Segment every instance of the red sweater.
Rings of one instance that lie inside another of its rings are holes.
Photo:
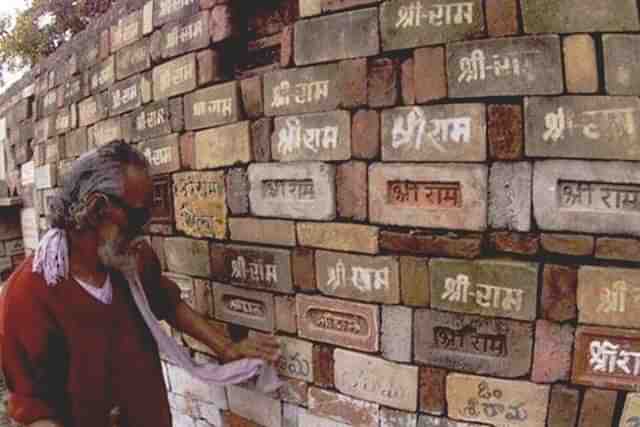
[[[172,423],[162,369],[156,345],[130,294],[127,283],[119,273],[112,273],[113,301],[108,305],[99,302],[74,281],[69,279],[53,287],[47,286],[41,275],[32,272],[32,259],[28,258],[19,268],[10,281],[4,297],[5,314],[2,341],[2,366],[10,392],[9,415],[20,423],[29,424],[45,417],[61,421],[65,427],[108,427],[110,409],[118,405],[121,412],[121,427],[171,427]],[[164,319],[180,300],[180,291],[173,282],[163,281],[154,285],[145,284],[145,290],[156,317]]]

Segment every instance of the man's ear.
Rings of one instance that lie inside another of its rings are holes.
[[[87,220],[90,225],[94,227],[102,223],[105,216],[108,205],[108,201],[106,196],[102,194],[98,193],[93,193],[88,197],[87,204]]]

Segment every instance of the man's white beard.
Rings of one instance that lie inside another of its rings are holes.
[[[104,244],[98,247],[98,256],[102,264],[106,267],[122,271],[135,267],[135,260],[131,255],[127,253],[126,248],[129,246],[125,244],[124,239],[120,233],[118,236],[111,240],[106,241]]]

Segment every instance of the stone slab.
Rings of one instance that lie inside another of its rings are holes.
[[[375,402],[395,408],[414,412],[417,408],[418,382],[418,368],[414,366],[408,366],[386,361],[379,358],[336,348],[334,353],[335,365],[335,386],[341,392],[359,398]]]
[[[621,418],[620,426],[627,427],[635,427],[639,425],[640,421],[640,393],[629,393],[626,397],[623,412]]]
[[[487,423],[496,427],[545,427],[550,390],[550,386],[538,385],[524,381],[502,380],[476,376],[451,373],[447,378],[447,399],[449,410],[449,414],[452,418],[475,422]]]
[[[278,370],[281,375],[292,378],[296,378],[308,382],[313,382],[313,343],[283,336],[279,336],[278,340],[281,346],[282,356],[278,365]]]
[[[294,58],[297,66],[342,59],[371,56],[380,53],[379,36],[378,13],[377,7],[335,14],[296,22],[295,26],[294,47]]]
[[[478,164],[468,165],[454,164],[414,165],[390,163],[376,163],[369,167],[369,215],[372,222],[386,224],[425,227],[477,230],[485,230],[487,221],[487,166]]]
[[[152,103],[140,108],[133,113],[131,136],[132,141],[137,142],[146,139],[153,138],[165,135],[170,134],[172,130],[170,109],[168,100],[161,101]]]
[[[435,0],[401,0],[383,2],[380,8],[380,12],[382,47],[384,51],[447,43],[452,41],[470,39],[483,35],[484,31],[484,20],[483,5],[481,0],[473,0],[465,2],[442,2]]]
[[[153,23],[155,27],[161,26],[168,22],[182,18],[185,18],[193,15],[197,13],[201,2],[198,0],[181,0],[177,1],[173,0],[155,0],[153,6]]]
[[[561,97],[537,97],[525,98],[525,121],[526,155],[532,157],[557,157],[591,159],[640,160],[640,141],[639,130],[637,124],[640,120],[640,99],[629,97],[588,96],[563,96]]]
[[[628,330],[598,327],[585,327],[577,327],[574,351],[574,360],[572,372],[572,382],[592,387],[609,388],[622,390],[637,391],[640,377],[640,332],[633,330]]]
[[[322,163],[309,162],[292,164],[258,163],[251,164],[248,169],[250,188],[249,196],[251,212],[257,216],[280,217],[286,218],[301,219],[332,220],[336,215],[335,166]]]
[[[291,263],[291,254],[289,250],[255,246],[225,245],[212,244],[211,251],[211,257],[213,261],[213,278],[222,282],[255,289],[289,293],[293,293],[293,287]]]
[[[138,10],[126,15],[116,19],[110,30],[110,46],[111,52],[116,52],[125,46],[129,45],[142,38],[143,34],[143,10]]]
[[[201,277],[209,277],[211,272],[211,268],[209,260],[209,249],[206,241],[180,237],[167,237],[164,242],[166,262],[168,270],[172,272]]]
[[[298,321],[298,333],[300,337],[328,343],[367,352],[376,352],[379,348],[379,336],[380,324],[379,311],[376,305],[357,303],[323,297],[298,294],[296,298]]]
[[[186,95],[184,99],[184,108],[185,126],[187,130],[201,129],[239,121],[242,116],[242,111],[240,105],[240,99],[239,84],[236,80],[228,83],[212,86]]]
[[[179,139],[178,134],[173,134],[166,136],[143,142],[139,144],[138,148],[145,156],[150,166],[149,170],[152,175],[172,173],[178,171],[180,167]]]
[[[153,90],[154,100],[160,100],[171,97],[194,90],[197,86],[196,63],[195,53],[191,53],[154,67],[152,72],[153,76]]]
[[[174,206],[176,214],[176,228],[191,236],[224,239],[227,234],[227,225],[226,192],[224,184],[224,172],[190,172],[173,174],[173,183]]]
[[[640,207],[640,198],[637,197],[640,190],[640,172],[635,164],[626,162],[582,161],[574,160],[550,160],[535,162],[534,167],[533,194],[533,213],[540,230],[585,232],[590,233],[625,234],[640,235],[640,216],[636,215]]]
[[[214,282],[213,286],[215,314],[217,319],[228,322],[267,332],[274,332],[274,306],[273,295],[269,293],[243,289]]]
[[[379,251],[379,227],[360,224],[330,223],[298,222],[296,227],[299,244],[305,246],[331,250],[345,251],[372,254],[377,254]]]
[[[137,75],[125,80],[117,83],[112,86],[109,91],[109,112],[110,116],[116,116],[140,107],[146,101],[151,100],[151,82],[143,75]]]
[[[450,43],[447,50],[447,70],[449,95],[451,98],[519,95],[552,95],[561,93],[564,87],[562,69],[562,55],[559,36],[555,35],[542,36],[514,37],[478,41]]]
[[[488,316],[505,317],[520,320],[535,320],[537,311],[537,284],[539,267],[536,263],[505,260],[485,260],[471,261],[440,258],[430,259],[429,266],[431,290],[431,307],[435,309]]]
[[[532,162],[494,162],[490,168],[488,221],[492,228],[513,230],[527,233],[531,228],[531,195],[533,171]]]
[[[614,95],[640,95],[640,79],[638,75],[640,68],[638,64],[640,56],[640,47],[638,43],[640,38],[637,34],[606,34],[602,36],[604,56],[605,85],[607,93]]]
[[[578,317],[580,323],[621,327],[626,328],[640,328],[640,319],[638,315],[640,308],[640,269],[603,267],[581,266],[578,271],[578,287],[577,291]]]
[[[429,365],[483,375],[492,375],[510,378],[525,376],[529,373],[532,359],[533,337],[533,324],[503,319],[492,319],[479,316],[450,313],[424,309],[420,309],[415,312],[414,333],[414,342],[415,360]]]
[[[520,0],[525,32],[530,33],[567,33],[636,31],[640,29],[637,6],[633,0],[616,0],[614,8],[610,0],[565,0],[557,2],[551,2],[544,0]],[[578,11],[588,11],[588,13],[575,13]]]
[[[274,130],[271,142],[271,150],[274,160],[287,161],[332,161],[347,160],[351,158],[351,119],[349,111],[331,111],[333,112],[314,113],[295,116],[276,117]]]
[[[269,116],[327,111],[335,110],[341,103],[342,97],[340,87],[338,68],[337,64],[328,64],[302,68],[276,71],[265,74],[263,82],[265,115]]]
[[[164,26],[160,33],[160,54],[162,58],[169,58],[189,52],[207,47],[210,41],[209,30],[209,12],[206,10],[195,15],[179,19]]]
[[[112,55],[94,67],[89,73],[88,79],[89,81],[89,86],[91,93],[96,93],[108,88],[115,82],[116,75],[115,68],[115,56]]]
[[[398,304],[400,300],[400,290],[399,263],[397,257],[356,255],[344,253],[323,251],[316,251],[315,257],[316,267],[316,276],[318,288],[325,295],[370,302],[378,302],[388,304]]]
[[[150,41],[149,37],[124,48],[118,51],[115,56],[116,72],[117,81],[149,69],[151,66]]]
[[[443,105],[420,107],[402,107],[382,111],[382,161],[454,161],[458,162],[471,161],[486,161],[487,141],[486,109],[484,104],[450,104]]]
[[[252,159],[250,128],[249,122],[245,121],[220,127],[197,132],[195,135],[195,169],[208,169],[234,165],[240,163],[249,163]]]

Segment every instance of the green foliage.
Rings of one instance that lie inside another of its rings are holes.
[[[31,67],[56,50],[59,46],[84,29],[91,19],[107,10],[113,0],[33,0],[24,11],[19,11],[13,20],[10,16],[0,16],[0,63],[4,65],[5,70],[0,70],[0,85],[3,85],[3,73],[7,71],[12,72],[25,67]]]

